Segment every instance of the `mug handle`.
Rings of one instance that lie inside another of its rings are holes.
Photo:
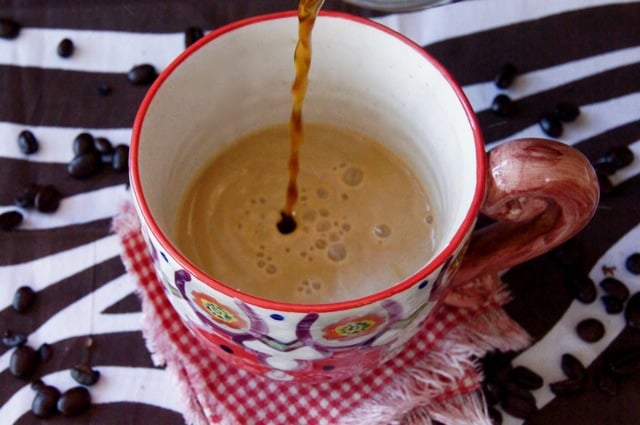
[[[560,142],[536,138],[528,138],[509,141],[488,151],[486,193],[481,212],[497,222],[475,231],[472,235],[459,270],[454,274],[445,299],[446,304],[461,307],[476,307],[486,302],[497,287],[499,281],[497,273],[524,262],[548,251],[572,237],[586,226],[594,214],[599,200],[599,187],[597,178],[592,166],[585,156],[577,150]]]

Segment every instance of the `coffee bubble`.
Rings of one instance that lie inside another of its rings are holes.
[[[328,190],[325,188],[319,188],[316,190],[316,194],[319,199],[328,199],[330,194]]]
[[[321,217],[328,217],[330,214],[329,210],[325,208],[320,208],[318,211]]]
[[[346,222],[344,223],[342,223],[341,228],[344,232],[349,232],[351,229],[351,224]]]
[[[327,255],[330,260],[336,262],[343,261],[346,257],[347,253],[346,248],[343,244],[339,243],[335,243],[330,246],[327,251]]]
[[[328,244],[326,240],[322,239],[317,239],[315,242],[315,247],[319,249],[323,249],[327,247]]]
[[[315,220],[317,215],[316,211],[314,210],[306,210],[308,211],[304,211],[302,215],[302,220],[311,222]]]
[[[386,238],[390,236],[391,234],[391,228],[385,224],[382,224],[375,226],[373,231],[375,235],[381,238]]]
[[[362,181],[364,176],[364,172],[360,168],[355,166],[351,166],[346,169],[343,174],[342,178],[343,182],[349,186],[355,187],[359,185]]]
[[[330,230],[332,226],[330,221],[326,219],[324,219],[319,221],[316,225],[316,231],[319,233],[325,232]]]
[[[277,272],[277,268],[274,264],[270,264],[268,265],[267,265],[266,269],[265,269],[268,274],[274,274]]]

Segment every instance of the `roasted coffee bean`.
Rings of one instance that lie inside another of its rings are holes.
[[[19,133],[17,141],[19,149],[23,153],[28,155],[37,152],[39,148],[39,143],[35,136],[30,130],[24,130]]]
[[[618,383],[616,378],[610,374],[606,373],[601,373],[597,379],[597,386],[599,390],[606,394],[610,396],[616,396],[618,391]]]
[[[518,366],[509,371],[508,376],[509,381],[515,384],[521,388],[528,390],[534,390],[542,387],[543,383],[542,377],[528,368],[523,366]]]
[[[508,88],[513,82],[518,72],[516,67],[511,63],[505,63],[501,68],[496,76],[494,81],[496,86],[502,89]]]
[[[575,394],[582,392],[586,389],[586,385],[584,380],[567,379],[560,381],[554,382],[548,385],[550,389],[556,396],[565,396]]]
[[[96,151],[95,144],[95,139],[91,134],[86,132],[82,132],[77,135],[74,139],[72,145],[73,154],[77,155],[94,152]]]
[[[510,97],[504,94],[498,94],[493,100],[491,106],[491,110],[497,115],[505,117],[511,115],[514,111],[514,106],[513,102]]]
[[[611,166],[617,170],[624,168],[631,164],[634,160],[634,154],[628,146],[621,146],[608,151],[607,153],[597,160],[597,162],[601,162],[611,164]]]
[[[627,326],[635,330],[640,330],[640,292],[633,295],[628,301],[625,310],[625,318]]]
[[[628,257],[627,258],[625,262],[625,268],[631,273],[635,275],[640,275],[640,253],[637,252],[632,254]]]
[[[12,302],[12,306],[14,310],[20,313],[24,313],[32,306],[35,300],[36,296],[35,291],[30,287],[26,286],[22,286],[17,289],[14,295]]]
[[[603,324],[598,320],[593,318],[589,318],[582,321],[577,325],[576,330],[578,335],[583,341],[592,343],[600,340],[604,336],[605,332],[605,328]]]
[[[563,125],[554,115],[550,114],[544,114],[539,118],[538,123],[540,127],[544,133],[551,137],[557,138],[561,136],[563,132]]]
[[[57,403],[57,409],[66,417],[76,416],[84,412],[90,408],[91,404],[91,396],[88,390],[85,387],[79,386],[78,387],[74,387],[62,393]]]
[[[31,347],[27,345],[20,345],[14,349],[11,355],[9,369],[13,376],[23,379],[29,379],[33,374],[38,364],[38,356],[36,351]]]
[[[570,102],[560,102],[556,104],[555,115],[560,121],[567,122],[571,122],[577,119],[580,113],[580,110],[578,106]]]
[[[129,149],[128,145],[120,144],[115,147],[112,160],[112,166],[114,170],[119,172],[123,172],[128,170],[128,165]]]
[[[4,346],[11,347],[16,347],[21,345],[26,342],[27,338],[24,334],[8,330],[3,333],[2,338],[2,342]]]
[[[613,277],[605,277],[599,284],[599,285],[607,295],[610,295],[624,302],[629,298],[630,292],[626,285],[617,279]]]
[[[501,406],[504,411],[514,417],[521,419],[529,419],[538,410],[536,404],[535,398],[531,395],[524,397],[521,394],[505,393],[501,401]]]
[[[0,38],[9,39],[15,39],[19,34],[21,29],[21,25],[17,22],[9,18],[0,18]]]
[[[493,407],[488,407],[488,415],[492,425],[500,425],[503,423],[503,419],[502,414],[498,410]]]
[[[69,175],[77,179],[82,179],[87,178],[95,174],[100,170],[101,162],[99,155],[95,152],[86,153],[77,155],[67,164],[67,171]]]
[[[81,365],[75,366],[71,369],[70,373],[73,379],[77,382],[82,385],[89,386],[93,385],[99,380],[100,376],[100,371],[93,369],[87,364],[83,364]]]
[[[58,209],[61,199],[61,195],[57,189],[52,185],[46,185],[41,187],[40,188],[36,195],[34,203],[37,210],[44,213],[50,213],[54,212]]]
[[[33,414],[41,418],[48,418],[53,416],[58,413],[57,405],[61,396],[60,391],[55,387],[48,385],[44,385],[38,389],[33,401],[31,410]]]
[[[156,78],[158,74],[154,66],[150,64],[142,64],[134,66],[128,73],[127,77],[130,82],[134,85],[147,85],[153,82]]]
[[[568,353],[564,353],[561,358],[561,368],[566,377],[573,380],[582,380],[586,378],[586,369],[584,365],[575,357]]]
[[[41,363],[45,363],[45,362],[49,361],[53,354],[53,350],[50,344],[46,343],[43,343],[38,349],[38,356]]]
[[[640,349],[629,349],[629,350],[612,354],[608,358],[607,365],[609,370],[615,374],[615,375],[622,376],[630,375],[639,371],[640,371]]]
[[[192,26],[186,29],[184,33],[184,42],[185,48],[188,47],[204,36],[204,32],[202,28]]]
[[[487,405],[492,406],[496,404],[501,400],[502,390],[501,386],[492,380],[485,380],[482,384],[481,388],[485,398]]]
[[[101,154],[112,154],[114,150],[114,148],[110,140],[104,137],[96,137],[94,140],[94,146],[95,150]]]
[[[74,52],[75,48],[73,41],[67,38],[65,38],[61,40],[57,46],[57,51],[56,49],[58,56],[59,56],[63,58],[68,58],[72,56]]]
[[[35,201],[35,197],[37,193],[41,186],[34,184],[32,184],[19,190],[14,199],[16,205],[22,208],[29,208],[34,206]]]
[[[583,303],[588,304],[592,303],[597,297],[597,289],[595,284],[591,278],[585,273],[577,269],[573,269],[565,280],[565,284],[569,292],[574,298]]]
[[[600,174],[597,175],[600,192],[603,195],[607,195],[613,193],[615,187],[611,181],[608,177]]]
[[[22,223],[23,219],[23,215],[18,211],[14,210],[10,210],[0,214],[0,230],[5,231],[9,231],[14,229]]]
[[[100,96],[107,96],[111,94],[112,92],[112,88],[109,84],[104,83],[99,85],[96,88],[96,93]]]
[[[611,295],[606,295],[600,298],[605,310],[609,314],[617,314],[621,313],[624,309],[624,302],[615,296]]]

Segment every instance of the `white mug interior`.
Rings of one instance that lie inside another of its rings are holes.
[[[399,35],[374,23],[342,14],[327,13],[318,18],[312,36],[312,60],[307,97],[303,109],[304,120],[341,126],[366,134],[383,143],[404,159],[428,190],[438,223],[434,257],[425,260],[425,265],[451,248],[451,243],[467,234],[478,210],[484,183],[483,168],[484,148],[473,113],[461,90],[444,69],[420,48]],[[278,14],[241,22],[206,37],[178,58],[160,77],[151,89],[137,118],[138,134],[132,144],[134,163],[131,164],[135,190],[150,215],[144,218],[170,242],[179,203],[195,174],[215,155],[246,134],[271,125],[287,123],[291,107],[290,87],[294,77],[293,53],[297,39],[297,17],[293,14]]]

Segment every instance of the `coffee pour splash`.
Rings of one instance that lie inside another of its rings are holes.
[[[294,209],[298,196],[297,178],[299,171],[299,151],[304,137],[302,117],[302,108],[308,85],[308,74],[311,62],[311,34],[316,18],[324,0],[300,0],[298,7],[298,42],[294,52],[295,79],[291,87],[292,99],[292,107],[289,124],[290,140],[290,157],[288,163],[289,179],[286,192],[286,201],[285,206],[281,213],[281,218],[277,225],[278,231],[283,234],[292,233],[296,228],[296,222],[294,216]]]

